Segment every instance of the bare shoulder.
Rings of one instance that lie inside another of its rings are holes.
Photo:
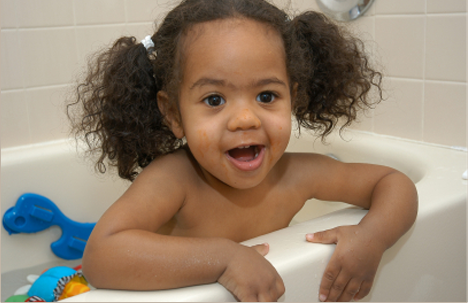
[[[300,192],[302,196],[306,199],[312,198],[315,194],[317,187],[320,187],[323,180],[323,176],[327,174],[327,168],[330,164],[326,156],[314,153],[285,153],[278,163],[279,169],[283,172],[284,178],[283,177],[284,182],[288,184],[288,186],[293,188],[295,192]]]
[[[336,161],[327,156],[321,154],[313,153],[285,153],[282,159],[286,164],[289,170],[290,170],[297,176],[302,178],[304,174],[311,176],[314,175],[321,175],[327,172],[330,165],[337,164]]]
[[[172,153],[165,155],[152,161],[139,175],[128,190],[128,194],[137,195],[143,195],[148,199],[154,200],[156,197],[160,202],[166,196],[174,206],[184,202],[186,194],[191,191],[200,179],[197,172],[197,165],[195,161],[188,150],[182,148]]]
[[[161,157],[155,160],[142,171],[126,191],[106,212],[98,224],[101,229],[105,225],[106,233],[108,234],[130,229],[140,229],[154,232],[169,220],[183,207],[187,194],[196,184],[198,177],[190,156],[186,150],[181,149],[169,154]]]
[[[312,153],[289,153],[285,155],[285,160],[288,164],[289,174],[294,181],[305,189],[299,189],[304,191],[308,198],[315,198],[328,201],[339,201],[366,207],[375,184],[386,175],[396,172],[394,169],[385,166],[363,163],[345,163],[324,155]]]
[[[160,157],[152,161],[140,174],[135,181],[144,179],[145,180],[162,179],[179,182],[191,182],[195,181],[196,170],[196,166],[193,158],[188,151],[182,148],[174,152]]]

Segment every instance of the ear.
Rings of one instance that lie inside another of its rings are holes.
[[[164,119],[164,123],[170,128],[173,133],[178,139],[182,139],[185,135],[183,129],[182,124],[180,120],[180,115],[177,110],[170,106],[169,97],[167,93],[163,91],[159,91],[157,94],[157,100],[159,109]]]

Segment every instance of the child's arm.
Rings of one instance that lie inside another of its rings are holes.
[[[332,201],[344,201],[370,210],[357,226],[342,226],[330,230],[307,235],[307,241],[321,243],[336,243],[337,247],[324,273],[320,287],[320,301],[349,301],[353,299],[359,300],[366,296],[370,290],[381,258],[386,249],[390,247],[411,227],[415,220],[417,211],[417,193],[413,182],[405,175],[393,169],[381,166],[364,164],[345,164],[320,156],[319,164],[314,167],[322,172],[322,181],[316,189],[315,198]]]
[[[221,238],[199,238],[168,236],[155,233],[159,228],[173,217],[184,204],[184,178],[179,175],[184,173],[173,167],[167,171],[162,163],[158,168],[149,166],[140,175],[121,198],[110,207],[98,222],[88,242],[83,258],[83,272],[92,285],[99,288],[145,290],[167,289],[218,281],[239,299],[248,301],[265,300],[276,300],[284,291],[283,282],[273,266],[263,257],[268,251],[268,246],[260,245],[253,248],[247,247],[230,240]],[[160,168],[164,173],[159,173]]]

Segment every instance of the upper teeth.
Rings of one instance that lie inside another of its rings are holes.
[[[248,148],[251,146],[249,145],[247,146],[242,146],[238,148],[240,149]]]

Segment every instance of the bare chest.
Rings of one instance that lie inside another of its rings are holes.
[[[166,224],[164,233],[173,235],[184,236],[209,237],[223,237],[239,242],[289,226],[292,217],[303,207],[305,200],[291,190],[277,187],[267,191],[246,191],[232,192],[227,194],[211,189],[203,188],[195,191],[187,200],[183,208]]]

